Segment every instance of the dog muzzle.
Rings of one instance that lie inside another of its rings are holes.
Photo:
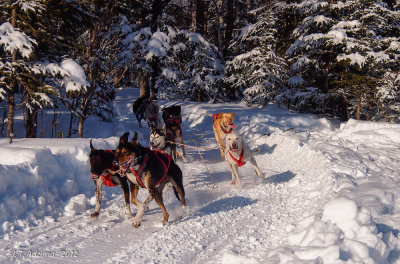
[[[124,175],[127,171],[130,166],[130,165],[132,161],[131,155],[126,161],[123,162],[125,163],[120,164],[119,167],[119,173],[120,175]]]
[[[237,152],[238,151],[238,147],[236,143],[235,143],[231,145],[230,150],[233,152]]]

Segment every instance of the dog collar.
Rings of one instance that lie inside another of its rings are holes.
[[[240,155],[239,160],[234,157],[233,156],[229,150],[228,152],[231,158],[235,161],[238,166],[239,167],[240,167],[246,164],[246,162],[243,162],[244,149],[243,150],[243,147]]]
[[[232,132],[233,131],[232,127],[229,131],[226,131],[222,125],[221,123],[220,127],[222,131],[226,134],[228,134]]]

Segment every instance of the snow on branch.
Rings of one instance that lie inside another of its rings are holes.
[[[24,33],[17,30],[9,23],[5,21],[0,27],[0,46],[4,46],[4,50],[12,54],[15,50],[20,52],[24,58],[29,58],[33,51],[33,45],[37,45],[37,42],[33,39],[29,37]]]

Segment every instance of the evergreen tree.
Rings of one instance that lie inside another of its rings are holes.
[[[288,94],[282,97],[298,108],[307,107],[311,112],[328,111],[336,115],[346,116],[341,107],[336,108],[337,102],[342,101],[340,105],[347,104],[349,115],[358,118],[371,119],[377,112],[376,98],[377,86],[384,73],[392,63],[391,56],[387,53],[388,44],[398,37],[398,12],[390,9],[384,1],[354,1],[338,2],[311,1],[300,4],[291,4],[289,9],[305,16],[293,32],[297,39],[289,48],[286,53],[292,64],[290,73],[289,86],[296,90],[301,92],[305,100],[293,101]],[[308,89],[307,87],[317,87],[317,94],[315,89]],[[328,109],[324,106],[331,106],[335,108]],[[294,93],[298,99],[299,94],[291,92],[293,96]],[[333,103],[328,101],[333,99]]]
[[[227,63],[225,82],[228,87],[231,87],[238,92],[237,96],[242,95],[245,102],[250,105],[258,105],[263,106],[268,103],[274,101],[275,97],[286,89],[287,67],[285,60],[276,53],[277,47],[277,27],[278,21],[272,5],[268,5],[253,12],[256,17],[257,23],[248,25],[247,27],[243,28],[239,36],[235,38],[231,45],[232,53],[239,54]]]

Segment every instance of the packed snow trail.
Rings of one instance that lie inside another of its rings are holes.
[[[90,139],[34,140],[18,139],[11,145],[0,140],[0,156],[7,162],[0,174],[6,178],[5,187],[11,186],[13,191],[5,195],[11,202],[2,203],[1,211],[7,213],[2,228],[3,233],[0,243],[0,263],[230,263],[335,263],[343,263],[349,260],[365,263],[396,263],[400,255],[399,243],[396,233],[400,228],[399,199],[397,194],[399,173],[400,125],[350,121],[340,127],[329,121],[310,115],[291,114],[271,104],[264,109],[249,108],[242,104],[202,104],[179,102],[182,106],[184,140],[187,145],[187,159],[177,161],[183,172],[188,207],[182,208],[170,188],[164,189],[164,202],[170,215],[169,224],[161,226],[162,212],[154,201],[144,215],[142,225],[136,229],[131,226],[136,209],[132,204],[132,215],[129,219],[125,215],[121,188],[104,187],[102,209],[97,219],[91,219],[90,214],[94,209],[94,186],[90,179],[88,159]],[[255,153],[257,162],[266,179],[259,179],[250,163],[238,169],[244,186],[231,186],[231,173],[221,158],[213,135],[211,114],[224,111],[235,112],[237,130]],[[139,128],[130,108],[136,94],[121,90],[116,102],[119,119],[112,123],[99,126],[97,120],[88,120],[87,133],[97,148],[115,148],[122,133],[138,131],[140,144],[148,145],[148,127]],[[43,189],[44,193],[18,188],[18,183],[6,180],[11,177],[20,178],[20,174],[9,174],[16,169],[30,179],[32,189]],[[26,200],[37,201],[38,214],[27,205],[25,214],[20,207],[13,207]],[[28,160],[21,163],[1,154],[12,151],[25,154],[18,158]],[[138,198],[144,200],[146,190],[140,190]],[[36,185],[32,185],[36,176],[40,180]],[[174,102],[160,102],[164,107]]]

